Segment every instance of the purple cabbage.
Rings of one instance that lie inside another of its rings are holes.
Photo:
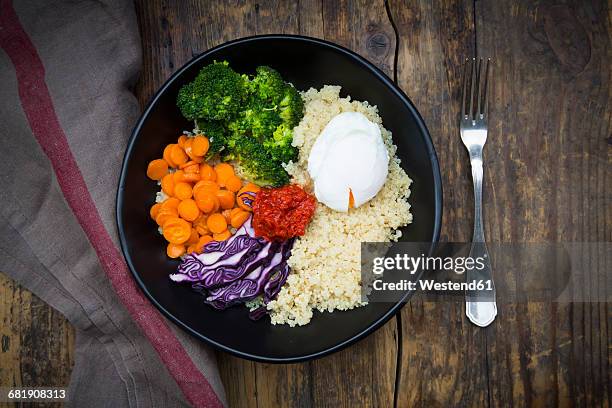
[[[218,309],[224,309],[232,305],[254,299],[258,296],[263,295],[264,305],[274,299],[285,282],[289,273],[289,267],[287,263],[294,240],[285,241],[281,243],[268,241],[260,237],[256,237],[249,218],[242,227],[231,237],[227,240],[218,242],[214,241],[209,243],[205,246],[202,254],[191,254],[186,256],[175,274],[170,275],[171,280],[178,282],[191,282],[193,288],[206,296],[205,302]],[[251,315],[261,318],[262,310]]]

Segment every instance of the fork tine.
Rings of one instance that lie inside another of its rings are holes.
[[[476,68],[476,59],[474,58],[472,59],[471,70],[471,80],[470,89],[469,112],[469,118],[474,119],[474,97],[475,91],[477,94],[477,89],[474,88],[478,86],[476,82],[476,73],[477,75]]]
[[[478,61],[478,64],[476,80],[477,87],[476,92],[476,101],[477,105],[476,110],[474,115],[475,119],[479,119],[481,114],[482,101],[483,93],[483,87],[481,86],[482,74],[482,64],[483,60],[481,57]]]
[[[490,58],[487,58],[485,69],[484,82],[482,94],[483,92],[483,96],[482,109],[480,112],[483,117],[485,117],[488,113],[488,88],[489,74]]]
[[[462,98],[461,115],[463,117],[467,117],[466,105],[467,97],[468,75],[470,67],[470,60],[466,58],[464,63],[463,82]]]

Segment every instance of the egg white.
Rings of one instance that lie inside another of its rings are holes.
[[[344,112],[336,116],[328,123],[315,142],[311,150],[308,161],[308,171],[314,182],[314,191],[318,200],[327,206],[337,211],[345,212],[349,211],[349,191],[353,194],[354,206],[358,207],[375,197],[382,187],[387,178],[389,157],[383,141],[379,126],[368,120],[363,114],[356,112]]]

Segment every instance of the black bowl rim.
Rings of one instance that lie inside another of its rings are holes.
[[[322,357],[340,350],[364,338],[379,328],[398,312],[415,292],[408,292],[379,319],[349,339],[323,350],[311,354],[282,358],[276,358],[242,352],[215,341],[194,330],[171,313],[152,296],[136,271],[128,252],[123,223],[123,218],[120,210],[123,206],[123,194],[128,161],[136,139],[153,106],[170,85],[188,69],[213,52],[242,43],[274,39],[281,39],[306,42],[330,48],[351,58],[368,70],[387,86],[408,108],[414,116],[424,138],[425,143],[433,170],[435,201],[435,217],[431,249],[438,242],[440,234],[442,217],[442,183],[438,159],[428,130],[422,117],[406,94],[380,69],[356,53],[340,45],[321,39],[299,35],[279,34],[266,34],[239,38],[216,46],[194,57],[171,75],[152,97],[138,120],[130,137],[123,160],[119,181],[116,202],[116,219],[121,248],[128,267],[139,286],[146,296],[160,312],[180,327],[197,338],[212,346],[236,356],[250,360],[267,363],[292,363],[310,360]]]

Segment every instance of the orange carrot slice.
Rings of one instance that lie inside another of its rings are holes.
[[[184,175],[183,177],[186,182],[195,183],[197,183],[199,180],[200,182],[200,177],[199,173],[184,173]]]
[[[207,213],[212,213],[218,210],[220,205],[217,197],[209,193],[199,191],[196,195],[195,200],[198,207],[202,212]]]
[[[201,180],[210,181],[215,181],[216,179],[216,174],[213,167],[206,163],[204,163],[200,165],[200,172]]]
[[[231,211],[230,209],[226,209],[222,211],[221,212],[221,213],[224,217],[226,220],[229,226],[231,219]]]
[[[180,200],[174,197],[169,197],[161,203],[161,209],[170,209],[177,210],[179,203],[180,205]]]
[[[153,220],[155,220],[158,213],[161,208],[161,203],[155,203],[150,209],[150,215]]]
[[[174,217],[178,217],[178,213],[177,210],[169,208],[167,209],[161,208],[163,209],[160,209],[156,217],[156,222],[159,226],[163,226],[164,223],[169,219]]]
[[[168,257],[173,258],[177,258],[185,254],[186,250],[185,246],[181,244],[179,244],[169,243],[166,250]]]
[[[189,161],[179,166],[186,173],[199,173],[200,171],[200,164],[199,164],[192,160]]]
[[[173,175],[171,174],[167,174],[162,178],[161,183],[162,191],[169,196],[173,196],[174,194],[174,186]]]
[[[232,176],[227,178],[225,182],[225,185],[226,189],[230,191],[235,193],[239,191],[242,186],[242,182],[239,177],[238,177],[234,175]]]
[[[184,200],[188,199],[192,197],[192,189],[191,185],[186,182],[179,182],[181,183],[177,183],[174,187],[174,196],[180,200]]]
[[[184,176],[185,174],[183,170],[176,170],[173,174],[172,172],[173,177],[173,181],[175,185],[178,183],[186,181]]]
[[[195,221],[201,214],[199,209],[196,203],[193,199],[189,198],[184,200],[179,204],[178,209],[178,214],[184,219],[191,222]]]
[[[209,147],[209,139],[203,136],[199,135],[193,139],[192,146],[192,151],[195,156],[199,156],[201,157],[205,155],[208,151]]]
[[[173,162],[170,155],[171,151],[175,145],[173,144],[169,144],[164,148],[163,155],[163,159],[167,162],[170,167],[176,168],[177,164]]]
[[[163,234],[167,241],[176,244],[183,244],[190,238],[191,234],[191,225],[186,221],[178,217],[171,217],[166,220],[162,226]]]
[[[220,233],[214,233],[213,235],[213,239],[216,241],[224,241],[230,238],[231,236],[231,235],[230,231],[226,229],[226,230]]]
[[[240,209],[240,210],[231,215],[230,220],[230,225],[234,228],[240,228],[244,223],[250,216],[250,212],[246,211]]]
[[[214,213],[209,216],[207,220],[207,225],[210,230],[211,231],[216,234],[223,232],[227,229],[227,223],[225,219],[222,215],[218,213]]]
[[[195,186],[194,187],[194,194],[201,192],[215,195],[219,190],[219,186],[216,182],[212,181],[204,180],[200,180],[202,181],[197,182]]]
[[[225,190],[220,190],[216,192],[216,197],[218,198],[220,205],[221,208],[225,210],[226,209],[230,209],[234,207],[235,201],[235,195],[231,191]]]
[[[150,179],[155,180],[160,180],[167,174],[168,170],[168,165],[166,161],[162,159],[156,159],[151,161],[148,165],[146,174]]]
[[[173,162],[177,165],[180,166],[180,165],[185,163],[188,161],[188,157],[184,150],[178,145],[174,145],[170,151],[170,157]]]
[[[199,240],[200,236],[195,228],[194,229],[192,225],[192,229],[190,237],[186,243],[184,244],[188,246],[192,245],[197,244],[198,240]]]
[[[217,177],[217,183],[222,187],[224,187],[226,181],[229,177],[234,176],[234,172],[233,168],[230,164],[226,163],[219,163],[214,167]]]

